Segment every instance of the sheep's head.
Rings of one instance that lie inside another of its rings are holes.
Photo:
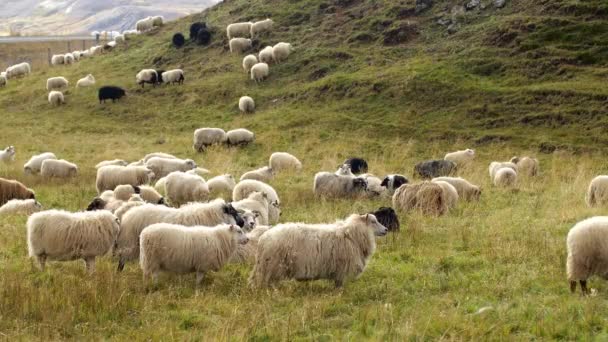
[[[388,207],[382,207],[371,214],[376,216],[377,220],[390,231],[396,231],[400,229],[400,225],[399,220],[395,212],[392,208]]]
[[[192,160],[190,159],[189,159],[185,160],[185,162],[186,166],[190,168],[191,169],[195,169],[197,168],[197,164]]]
[[[166,201],[164,197],[161,197],[158,202],[157,204],[162,205],[167,205]]]
[[[246,244],[249,240],[249,239],[246,235],[241,228],[235,225],[230,225],[229,230],[232,233],[236,235],[238,243],[241,244]]]
[[[368,227],[368,228],[373,230],[374,235],[379,236],[383,236],[387,234],[388,230],[388,229],[379,222],[375,215],[371,214],[362,214],[364,215],[359,215],[359,220]]]
[[[257,220],[261,214],[257,211],[253,211],[246,209],[244,210],[239,210],[239,213],[242,218],[244,222],[244,224],[242,228],[246,231],[249,231],[254,230],[257,224]]]
[[[392,188],[395,189],[396,189],[405,184],[409,183],[409,181],[406,177],[399,175],[393,175],[393,181]]]
[[[230,203],[223,205],[223,211],[225,215],[232,218],[239,227],[243,227],[244,225],[244,221],[237,210],[233,207],[231,203]]]
[[[133,190],[135,194],[140,194],[141,192],[141,188],[138,186],[132,186]]]
[[[35,192],[31,189],[27,189],[28,195],[27,194],[27,199],[33,199],[37,198],[35,196]]]
[[[357,190],[363,190],[361,191],[367,190],[367,184],[368,186],[367,180],[366,180],[362,178],[353,178],[353,188]]]
[[[106,205],[106,201],[98,197],[97,197],[87,206],[86,211],[91,211],[100,210],[104,209]]]
[[[520,161],[520,158],[516,156],[515,156],[511,158],[510,162],[516,164]]]
[[[336,170],[336,174],[341,175],[352,175],[351,166],[348,164],[343,164],[339,166],[337,172]]]
[[[471,156],[474,156],[475,152],[473,149],[467,149],[466,148],[465,153]]]

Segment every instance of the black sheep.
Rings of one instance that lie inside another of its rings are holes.
[[[364,159],[360,158],[350,158],[345,161],[344,162],[343,164],[349,165],[351,169],[351,172],[355,174],[367,173],[368,171],[368,165],[366,161]]]
[[[99,89],[98,96],[100,103],[105,103],[105,100],[110,99],[114,102],[119,99],[125,96],[126,96],[126,94],[125,90],[119,87],[113,86],[104,86],[100,88]]]
[[[173,44],[176,48],[178,48],[182,47],[185,43],[185,38],[183,34],[179,33],[175,33],[173,36],[172,40]]]
[[[198,32],[202,29],[206,29],[206,24],[203,22],[195,22],[197,23],[193,23],[190,27],[190,40],[196,40],[197,38]]]
[[[197,34],[197,44],[202,45],[208,45],[211,39],[211,33],[205,28],[203,28],[199,30]]]
[[[377,217],[378,221],[390,231],[400,231],[400,223],[398,217],[393,209],[389,207],[382,207],[377,210],[370,213]]]

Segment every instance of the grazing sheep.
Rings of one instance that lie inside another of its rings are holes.
[[[207,181],[207,185],[211,194],[219,195],[225,193],[232,193],[233,190],[236,184],[233,176],[229,174],[223,174],[225,175],[220,175],[212,178]]]
[[[448,153],[445,155],[444,160],[452,161],[454,163],[459,167],[464,166],[472,162],[475,156],[475,151],[472,149],[467,149],[465,150],[464,150]]]
[[[154,153],[150,153],[144,156],[143,161],[143,163],[145,163],[152,158],[157,157],[167,159],[181,159],[171,154],[170,154],[162,152],[152,152]]]
[[[289,170],[300,171],[302,168],[302,163],[294,156],[288,153],[284,152],[273,152],[269,159],[269,165],[272,169],[276,173],[280,172],[284,170]]]
[[[263,182],[267,182],[273,179],[274,177],[274,173],[273,169],[267,166],[265,166],[255,170],[249,171],[243,174],[240,179],[241,181],[246,180],[257,180]]]
[[[34,199],[28,199],[24,200],[20,199],[14,199],[9,201],[5,204],[0,207],[0,215],[19,215],[17,214],[26,215],[30,215],[34,213],[42,210],[42,205]]]
[[[41,171],[41,176],[51,178],[65,178],[76,177],[78,173],[78,168],[76,164],[69,162],[65,160],[47,159],[42,162]]]
[[[238,53],[236,54],[242,53],[252,48],[252,43],[251,39],[245,38],[231,38],[229,42],[229,46],[231,54],[232,53]]]
[[[65,56],[63,55],[53,55],[51,58],[51,64],[54,65],[60,65],[65,64]]]
[[[69,53],[66,53],[64,56],[64,64],[69,65],[74,63],[75,62],[75,58],[74,58],[73,54]]]
[[[493,184],[498,187],[509,187],[514,186],[517,180],[517,175],[516,171],[508,167],[503,167],[495,171],[495,175],[493,180]]]
[[[35,194],[33,190],[29,189],[19,182],[15,180],[8,180],[0,177],[0,205],[3,205],[9,201],[15,199],[35,199]]]
[[[227,34],[228,40],[231,40],[236,37],[242,37],[249,36],[251,32],[251,27],[253,23],[251,22],[240,22],[242,23],[237,23],[229,24],[227,27]]]
[[[42,162],[45,160],[50,159],[57,159],[56,155],[54,153],[50,152],[46,152],[41,154],[32,156],[28,162],[24,165],[24,172],[27,174],[32,174],[39,173],[42,166]]]
[[[260,237],[272,227],[268,226],[258,226],[252,230],[248,233],[246,235],[249,240],[246,244],[242,244],[237,247],[237,249],[230,259],[230,263],[245,263],[253,265],[255,264],[255,258],[257,251],[258,242]]]
[[[402,185],[409,183],[409,181],[405,176],[397,174],[390,174],[385,177],[382,181],[381,186],[382,186],[386,187],[387,191],[392,194]]]
[[[601,175],[594,178],[590,183],[586,196],[586,202],[589,207],[601,206],[608,203],[608,176]]]
[[[446,160],[427,160],[419,163],[415,165],[414,172],[424,179],[430,179],[444,176],[448,176],[456,172],[457,168],[456,164],[454,162]]]
[[[165,194],[170,204],[177,207],[190,202],[204,202],[208,200],[209,196],[209,189],[204,179],[197,175],[188,174],[184,172],[177,171],[171,173],[166,177],[165,184]]]
[[[7,79],[11,79],[17,77],[25,76],[31,73],[31,67],[29,63],[25,62],[8,67],[6,70],[6,77]]]
[[[333,198],[344,197],[350,197],[360,195],[366,192],[367,188],[367,182],[365,179],[348,176],[337,175],[329,172],[318,172],[314,178],[313,191],[315,195]]]
[[[204,28],[198,31],[196,38],[196,43],[203,46],[207,45],[210,43],[212,35],[210,31],[208,29]]]
[[[294,50],[291,44],[282,42],[280,42],[273,47],[273,58],[276,63],[280,63],[281,61],[286,60],[291,53]]]
[[[251,79],[255,81],[257,83],[263,80],[269,76],[269,69],[268,64],[264,63],[256,63],[251,69]]]
[[[372,174],[364,174],[357,177],[363,179],[367,182],[367,194],[371,196],[378,196],[382,195],[386,192],[387,188],[382,185],[382,180]]]
[[[432,180],[432,182],[439,185],[442,189],[443,190],[445,199],[446,199],[448,208],[455,208],[458,202],[459,198],[459,196],[456,188],[448,182],[439,180]]]
[[[149,30],[153,28],[154,24],[154,21],[152,17],[148,17],[144,19],[142,19],[136,22],[136,30],[141,33]]]
[[[576,290],[577,280],[580,284],[583,295],[589,294],[587,287],[587,279],[595,274],[606,279],[608,274],[608,250],[606,247],[606,238],[608,235],[608,217],[604,216],[596,216],[577,223],[569,232],[567,236],[567,277],[570,284],[570,289],[573,294]]]
[[[107,99],[111,99],[113,103],[114,102],[120,99],[125,96],[126,96],[126,94],[125,90],[119,87],[113,86],[104,86],[100,88],[99,87],[98,97],[100,104],[103,102],[104,104]]]
[[[206,147],[216,144],[224,143],[227,141],[227,137],[226,133],[223,129],[219,128],[212,128],[206,127],[194,130],[194,136],[193,149],[198,152],[203,152]]]
[[[7,163],[13,162],[15,158],[16,152],[15,147],[13,146],[9,146],[5,148],[6,149],[0,151],[0,162]]]
[[[8,82],[7,79],[6,75],[4,74],[2,75],[0,75],[0,87],[2,87],[6,86]]]
[[[480,187],[472,184],[466,180],[462,178],[458,177],[436,177],[431,181],[443,181],[451,184],[457,191],[460,198],[467,201],[478,201],[481,195],[481,191]]]
[[[183,70],[179,69],[174,69],[172,70],[166,71],[161,74],[162,83],[163,82],[167,84],[171,83],[172,84],[174,83],[183,84],[185,79]]]
[[[152,23],[154,27],[159,27],[163,26],[164,22],[164,18],[161,16],[155,16],[153,17],[152,18]]]
[[[135,186],[128,184],[117,186],[112,193],[113,197],[118,200],[127,201],[135,194],[139,195],[142,200],[148,203],[157,204],[165,204],[163,196],[152,187],[145,185]],[[101,196],[102,197],[107,192],[103,192]]]
[[[342,164],[344,165],[340,165],[338,169],[334,172],[335,175],[346,176],[354,177],[355,175],[352,173],[350,165],[346,164]]]
[[[258,63],[258,60],[256,56],[251,54],[244,57],[242,65],[244,70],[247,72],[245,73],[249,73],[251,69],[254,65]]]
[[[224,264],[228,262],[236,250],[239,244],[246,244],[248,239],[242,229],[234,225],[221,225],[214,227],[197,226],[191,227],[165,223],[158,223],[148,227],[141,233],[140,242],[140,265],[145,278],[151,277],[156,284],[160,271],[176,273],[189,273],[196,272],[196,281],[197,285],[201,283],[207,271],[219,271]]]
[[[184,160],[180,159],[170,159],[158,157],[153,157],[148,160],[145,164],[146,167],[153,171],[155,176],[155,180],[157,180],[168,175],[172,172],[177,171],[185,172],[189,170],[196,169],[197,165],[193,160],[189,159]]]
[[[360,158],[349,158],[343,162],[343,165],[349,165],[352,172],[352,173],[357,174],[367,173],[368,171],[368,164],[364,159]]]
[[[227,132],[227,140],[226,140],[229,145],[246,145],[253,142],[255,139],[255,134],[247,129],[241,128],[237,129],[231,130]]]
[[[273,47],[271,46],[267,46],[259,52],[258,57],[259,55],[259,62],[270,64],[270,63],[274,62],[273,51]]]
[[[111,213],[106,211],[98,211],[73,213],[57,210],[48,210],[31,215],[27,222],[27,232],[29,256],[37,260],[42,271],[44,271],[46,260],[68,261],[82,258],[85,262],[87,271],[92,272],[94,271],[96,257],[105,255],[114,245],[120,228],[118,219]]]
[[[109,190],[114,190],[117,186],[125,184],[133,186],[140,186],[149,183],[154,177],[154,172],[146,167],[140,166],[117,166],[112,165],[108,166],[103,166],[97,170],[96,183],[96,188],[99,195],[104,191]]]
[[[133,36],[138,35],[141,33],[136,30],[125,30],[127,31],[123,31],[123,35],[125,39],[126,40],[131,39]]]
[[[209,226],[214,226],[220,224],[236,224],[242,227],[244,223],[238,212],[228,203],[221,199],[217,199],[208,203],[191,203],[179,208],[173,208],[148,204],[136,207],[130,210],[124,215],[116,245],[116,254],[119,258],[119,264],[118,269],[122,270],[126,261],[137,259],[139,256],[139,237],[144,228],[156,223],[169,223],[190,226],[204,225]]]
[[[238,105],[241,112],[246,113],[251,113],[255,111],[255,105],[254,101],[251,97],[247,96],[244,96],[239,99],[239,103]]]
[[[72,54],[74,58],[75,61],[79,61],[82,55],[82,53],[80,51],[76,50],[77,51],[73,51]]]
[[[274,23],[272,19],[266,19],[261,21],[255,22],[251,24],[250,32],[251,38],[255,38],[256,34],[269,31],[271,30]]]
[[[261,223],[264,224],[277,224],[281,213],[280,206],[280,200],[274,188],[267,184],[256,180],[245,180],[238,183],[234,188],[232,197],[233,201],[239,201],[248,198],[251,193],[258,192],[266,195],[269,203],[268,210],[268,223]],[[252,207],[248,209],[255,210]]]
[[[269,207],[272,205],[266,194],[256,191],[249,194],[247,198],[238,201],[232,202],[233,207],[238,211],[244,210],[248,210],[259,214],[258,220],[260,224],[265,225],[269,225]]]
[[[395,212],[393,208],[387,207],[381,207],[376,211],[369,213],[376,217],[379,223],[388,229],[388,231],[400,231],[400,223],[398,217]]]
[[[76,86],[78,88],[82,87],[86,87],[93,86],[94,85],[96,81],[93,75],[92,74],[88,74],[87,76],[78,80]]]
[[[517,174],[518,170],[518,166],[511,162],[491,162],[489,166],[489,172],[491,179],[494,179],[496,174],[499,169],[504,168],[509,168],[516,172]]]
[[[175,47],[178,48],[182,47],[185,43],[185,38],[183,34],[179,33],[175,33],[172,38],[172,42]]]
[[[134,208],[145,204],[146,202],[142,199],[140,195],[136,194],[133,194],[130,198],[114,211],[114,215],[122,222],[122,220],[125,214],[130,210]]]
[[[154,87],[158,82],[159,76],[157,75],[156,70],[152,69],[144,69],[137,73],[136,78],[136,83],[144,88],[146,82],[147,83],[152,84]]]
[[[62,77],[53,77],[48,79],[47,78],[46,86],[46,90],[48,91],[58,89],[67,88],[69,84],[68,80],[66,78]]]
[[[393,207],[405,213],[415,209],[420,211],[424,214],[429,215],[439,216],[448,212],[448,207],[444,192],[441,186],[431,182],[426,181],[418,184],[407,184],[403,185],[395,191],[392,200]]]
[[[202,22],[196,22],[190,25],[190,40],[195,40],[197,37],[198,33],[201,29],[205,29],[207,28],[206,23]]]
[[[256,263],[249,279],[251,285],[258,287],[266,287],[284,279],[308,280],[325,279],[333,280],[336,287],[341,287],[348,278],[357,278],[365,269],[375,250],[375,236],[383,236],[387,234],[387,228],[381,225],[374,215],[367,214],[363,215],[353,214],[344,221],[339,221],[333,224],[317,224],[291,223],[278,225],[267,231],[259,238],[256,259]]]
[[[65,101],[63,93],[59,91],[50,91],[48,95],[48,102],[52,105],[58,106],[62,104],[65,104]]]
[[[154,183],[154,188],[157,192],[165,194],[165,184],[166,180],[166,176],[157,180],[155,184]],[[202,169],[197,168],[197,169],[190,170],[185,172],[186,173],[192,175],[196,175],[200,176],[202,174],[198,171]]]
[[[539,169],[539,162],[537,158],[532,158],[525,156],[527,157],[513,157],[510,162],[515,164],[518,169],[518,173],[522,173],[528,176],[534,176],[538,175]]]
[[[108,160],[100,162],[97,164],[96,164],[95,168],[98,169],[104,166],[127,166],[128,164],[128,162],[124,160],[120,159],[115,159],[113,160]]]

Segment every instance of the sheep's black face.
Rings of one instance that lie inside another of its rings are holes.
[[[36,199],[35,194],[34,192],[30,192],[29,195],[28,199]]]
[[[141,192],[141,188],[138,186],[133,186],[134,193],[136,194],[140,194]]]
[[[357,178],[353,179],[353,184],[355,189],[364,190],[368,189],[367,188],[367,181],[364,179],[360,178]]]
[[[238,212],[231,204],[228,204],[224,206],[224,213],[227,215],[232,216],[238,226],[242,228],[243,227],[245,223],[241,216],[240,216]]]
[[[106,202],[100,198],[95,198],[88,206],[86,209],[86,211],[90,211],[101,210],[105,208]]]
[[[380,186],[384,187],[388,187],[389,183],[389,177],[385,177],[382,181],[380,185]]]
[[[161,197],[158,202],[159,205],[166,205],[166,202],[164,197]]]
[[[400,228],[400,223],[398,217],[393,209],[389,207],[381,207],[376,211],[372,213],[376,216],[377,220],[390,231],[398,231]]]
[[[402,176],[394,176],[393,185],[394,189],[397,189],[404,184],[405,184],[409,183],[408,179]]]

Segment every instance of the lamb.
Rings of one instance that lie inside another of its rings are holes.
[[[289,170],[300,171],[302,168],[302,163],[294,156],[288,153],[284,152],[273,152],[269,159],[269,165],[272,170],[277,173],[285,170]]]
[[[444,160],[447,160],[452,162],[455,163],[457,167],[467,166],[470,162],[472,162],[475,156],[475,151],[472,149],[465,149],[467,150],[462,150],[454,152],[448,153],[445,155]]]
[[[65,104],[65,101],[63,93],[59,91],[50,91],[48,95],[48,102],[52,105],[58,106],[62,104]]]
[[[95,83],[96,82],[94,77],[92,74],[88,74],[87,76],[78,80],[76,86],[78,88],[82,87],[86,87],[93,86]]]
[[[242,65],[244,70],[247,72],[245,73],[249,73],[251,69],[254,65],[258,63],[258,60],[256,56],[251,54],[244,57]]]
[[[243,245],[239,245],[229,261],[232,263],[242,263],[255,264],[255,255],[256,255],[259,238],[272,227],[268,226],[258,226],[245,235],[249,239],[248,243]]]
[[[601,206],[608,203],[608,176],[601,175],[594,178],[590,183],[586,196],[586,202],[589,207]]]
[[[5,148],[6,149],[0,151],[0,162],[7,163],[13,162],[15,158],[16,152],[15,147],[13,146],[9,146]]]
[[[15,199],[35,199],[35,194],[33,190],[29,189],[21,183],[15,180],[11,180],[0,178],[0,206],[3,205],[9,201]]]
[[[64,64],[69,65],[74,63],[75,59],[72,53],[66,53],[64,56]]]
[[[454,162],[447,160],[427,160],[419,163],[415,165],[414,172],[424,179],[430,179],[445,176],[449,176],[457,171],[457,167]]]
[[[217,195],[225,193],[232,193],[233,190],[236,184],[233,176],[229,174],[223,174],[225,175],[220,175],[207,180],[207,184],[209,189],[210,194],[214,194]]]
[[[236,37],[242,37],[249,36],[251,32],[251,30],[252,22],[243,22],[239,23],[234,23],[227,26],[227,34],[228,40],[231,40]]]
[[[494,179],[496,174],[499,169],[504,168],[509,168],[516,172],[517,174],[518,170],[518,166],[511,162],[491,162],[489,166],[489,172],[491,179]]]
[[[136,30],[141,33],[149,30],[153,28],[154,26],[154,21],[152,17],[148,17],[144,19],[142,19],[136,22]]]
[[[493,184],[498,187],[509,187],[514,186],[517,181],[517,172],[512,169],[507,167],[503,167],[498,169],[495,173],[493,180]]]
[[[11,79],[17,77],[25,76],[31,73],[31,67],[29,63],[25,62],[11,66],[6,69],[6,77],[7,79]]]
[[[439,185],[442,189],[444,193],[444,196],[447,202],[447,205],[449,209],[455,208],[458,202],[459,198],[459,196],[457,191],[455,187],[449,183],[445,181],[437,180],[432,180],[431,182]]]
[[[374,215],[367,214],[363,215],[353,214],[344,221],[339,221],[333,224],[315,224],[295,223],[281,224],[267,231],[259,238],[256,259],[256,263],[249,279],[250,284],[256,287],[266,287],[272,285],[281,280],[291,278],[298,280],[307,280],[326,279],[333,280],[336,287],[341,287],[348,278],[358,278],[365,269],[375,250],[375,236],[383,236],[387,234],[387,228],[381,225]]]
[[[365,159],[355,157],[354,158],[350,158],[344,161],[342,165],[346,165],[350,166],[351,171],[355,174],[360,174],[369,172],[368,171],[368,164]]]
[[[204,225],[209,226],[214,226],[220,224],[236,224],[243,227],[244,222],[235,209],[220,198],[208,203],[191,203],[179,208],[173,208],[148,204],[136,207],[130,210],[124,215],[119,236],[116,243],[116,254],[119,258],[118,270],[123,270],[126,261],[137,259],[139,256],[139,237],[144,228],[156,223],[169,223],[190,226]]]
[[[65,56],[61,54],[57,54],[59,55],[53,55],[51,58],[51,65],[58,65],[65,64]]]
[[[271,30],[274,23],[272,19],[266,19],[264,20],[252,23],[250,28],[250,32],[251,38],[255,38],[256,34],[269,31]]]
[[[365,179],[348,176],[337,175],[329,172],[318,172],[314,178],[313,191],[315,195],[320,196],[333,198],[346,197],[351,197],[360,195],[367,190],[367,182]]]
[[[229,46],[231,54],[232,53],[242,53],[252,48],[252,43],[251,39],[245,38],[231,38],[229,42]]]
[[[426,181],[418,184],[407,184],[403,185],[395,191],[392,200],[393,207],[403,212],[408,212],[414,209],[418,210],[426,215],[440,216],[448,212],[448,207],[444,192],[440,185]]]
[[[525,156],[527,157],[513,157],[510,162],[515,164],[520,172],[528,176],[534,176],[538,175],[539,169],[539,162],[537,158],[532,158]]]
[[[231,130],[227,132],[227,140],[226,140],[229,145],[246,145],[253,142],[255,139],[255,134],[247,129],[241,128],[237,129]]]
[[[104,86],[100,88],[99,87],[98,96],[98,97],[100,104],[103,102],[104,104],[107,99],[111,99],[113,103],[114,102],[120,99],[125,96],[126,96],[126,94],[125,90],[119,87],[113,86]]]
[[[0,75],[0,87],[5,87],[7,84],[8,83],[7,78],[5,74],[1,74],[3,75]]]
[[[247,198],[238,201],[232,202],[233,207],[238,211],[243,210],[248,210],[259,214],[258,220],[260,224],[265,225],[269,225],[269,206],[271,206],[268,196],[264,193],[256,191],[249,194]]]
[[[246,180],[256,180],[264,182],[268,182],[274,178],[274,173],[273,169],[267,166],[263,167],[255,170],[249,171],[243,174],[240,179],[241,181]]]
[[[144,88],[145,84],[145,83],[149,83],[155,86],[158,82],[159,77],[154,69],[144,69],[137,73],[136,78],[136,83]]]
[[[78,168],[76,164],[69,162],[65,160],[47,159],[42,162],[41,171],[41,176],[49,178],[65,178],[76,177],[78,173]]]
[[[46,90],[50,91],[51,90],[66,88],[68,87],[69,83],[67,79],[63,77],[52,77],[48,79],[47,78],[46,86]]]
[[[395,191],[397,189],[402,185],[409,183],[409,181],[405,176],[397,174],[388,174],[382,181],[381,186],[384,186],[390,194],[393,194]]]
[[[204,179],[197,175],[193,175],[178,171],[170,173],[166,178],[165,185],[165,194],[171,205],[177,207],[190,202],[204,202],[208,200],[209,196],[209,189]]]
[[[269,68],[267,63],[256,63],[251,69],[251,80],[253,80],[257,83],[265,79],[269,76]]]
[[[166,71],[161,74],[162,83],[163,82],[167,84],[171,83],[172,84],[174,83],[183,84],[185,79],[183,70],[179,69],[174,69],[172,70]]]
[[[462,178],[450,177],[436,177],[431,181],[444,181],[451,184],[457,191],[460,198],[466,201],[478,201],[481,195],[481,191],[480,187],[472,184],[466,180]]]
[[[235,225],[220,225],[212,228],[201,226],[188,227],[174,224],[160,223],[147,227],[142,233],[140,239],[140,265],[145,278],[152,277],[154,282],[158,282],[158,276],[161,271],[177,273],[185,273],[196,272],[196,281],[197,285],[201,283],[207,271],[219,271],[225,263],[229,261],[232,255],[236,251],[239,244],[246,244],[248,239],[243,231]]]
[[[65,211],[55,210],[48,210],[31,215],[27,222],[27,232],[29,256],[36,259],[42,271],[44,271],[46,260],[66,261],[80,259],[85,261],[87,271],[92,272],[94,271],[96,257],[105,255],[114,245],[120,228],[118,219],[108,211],[101,211],[70,213]]]
[[[248,96],[244,96],[239,99],[239,103],[238,105],[241,112],[246,113],[251,113],[255,111],[255,103],[253,99]]]
[[[43,161],[49,159],[57,159],[56,155],[54,153],[50,152],[46,152],[41,154],[32,156],[28,162],[24,165],[24,172],[27,174],[32,174],[39,173],[41,169]]]
[[[352,173],[350,165],[346,164],[342,164],[344,165],[340,165],[334,174],[336,175],[345,176],[355,177],[356,176]]]
[[[267,46],[259,52],[258,57],[259,55],[259,62],[270,64],[274,61],[273,52],[273,47],[271,46]]]
[[[19,215],[17,214],[26,215],[30,215],[34,213],[42,210],[42,205],[34,199],[28,199],[24,200],[20,199],[14,199],[9,201],[5,204],[0,207],[0,216],[5,215]]]
[[[113,160],[108,160],[100,162],[97,164],[96,164],[95,168],[98,169],[104,166],[127,166],[128,164],[128,162],[124,160],[120,159],[115,159]]]
[[[193,160],[189,159],[184,160],[180,159],[170,159],[158,157],[154,157],[145,162],[145,166],[154,172],[155,178],[156,180],[166,176],[175,171],[180,171],[185,172],[189,170],[196,169],[197,165]]]
[[[400,223],[398,217],[395,212],[393,208],[387,207],[381,207],[376,211],[369,213],[376,217],[379,223],[388,229],[388,231],[400,231]]]
[[[597,275],[605,279],[608,272],[608,250],[606,247],[606,236],[608,236],[608,217],[604,216],[595,216],[579,222],[570,230],[567,236],[567,277],[570,284],[570,289],[573,294],[576,290],[577,280],[580,284],[582,293],[585,295],[589,294],[587,287],[587,279],[593,275]]]
[[[279,63],[284,60],[288,58],[288,57],[294,49],[293,49],[292,45],[288,43],[280,42],[273,47],[273,58],[276,63]]]
[[[227,134],[223,129],[219,128],[212,128],[207,127],[203,128],[195,129],[194,134],[193,149],[198,152],[202,152],[209,146],[216,144],[225,143],[227,140]]]
[[[140,186],[149,183],[155,176],[153,171],[145,167],[139,166],[103,166],[97,170],[96,183],[96,188],[99,195],[104,191],[109,190],[114,190],[118,185],[127,184],[134,186]]]
[[[239,201],[248,198],[251,193],[255,192],[259,192],[266,195],[269,202],[268,211],[268,223],[261,222],[264,224],[277,224],[281,213],[280,206],[280,200],[275,190],[269,184],[255,180],[245,180],[238,183],[234,188],[232,197],[233,201]]]

